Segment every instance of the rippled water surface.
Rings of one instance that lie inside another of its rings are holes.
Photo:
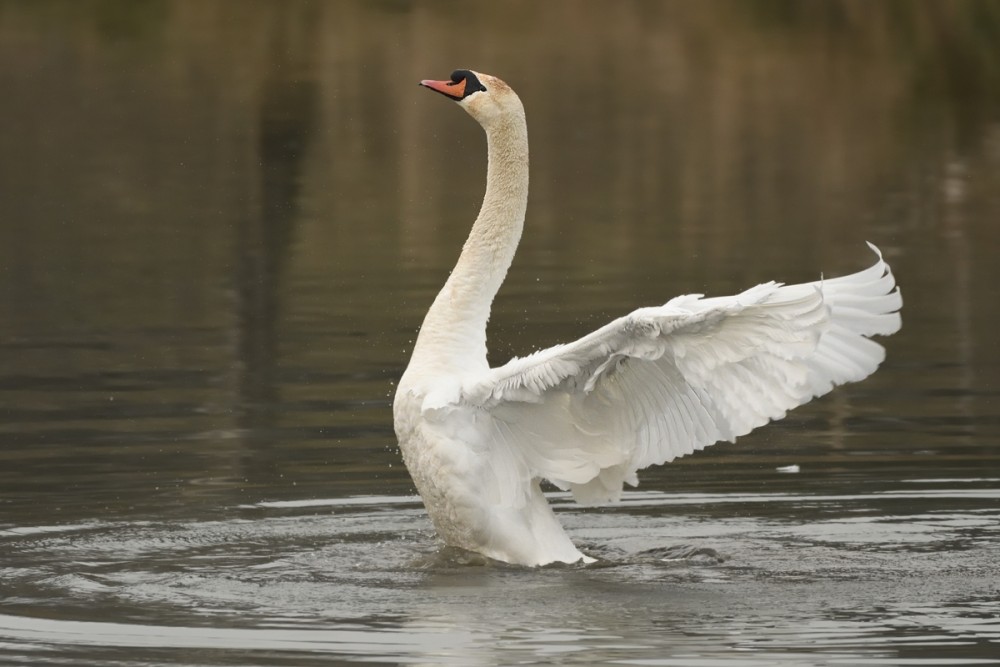
[[[621,506],[599,512],[579,512],[559,501],[571,533],[601,560],[597,565],[523,570],[440,549],[416,497],[377,497],[267,503],[235,508],[202,519],[98,521],[11,529],[2,536],[9,555],[3,571],[5,587],[18,593],[5,601],[0,624],[7,659],[69,663],[82,659],[116,662],[293,664],[346,657],[385,662],[447,664],[549,663],[708,664],[731,660],[746,663],[899,664],[899,658],[918,657],[921,663],[980,664],[995,661],[1000,628],[996,613],[1000,508],[996,480],[941,480],[909,480],[911,489],[842,495],[782,493],[632,493]]]
[[[968,665],[1000,663],[1000,304],[1000,14],[995,3],[559,2],[480,5],[410,2],[0,2],[0,605],[0,665],[602,664],[645,665]],[[857,270],[871,261],[864,240],[880,245],[904,289],[903,331],[886,341],[888,360],[872,379],[840,390],[753,434],[646,473],[619,505],[583,509],[558,493],[551,498],[574,540],[598,563],[529,570],[441,548],[403,467],[392,432],[390,403],[421,318],[456,257],[483,192],[484,150],[481,132],[458,108],[414,85],[421,78],[443,78],[456,66],[496,73],[515,86],[526,105],[532,144],[532,191],[524,240],[490,322],[493,360],[578,337],[613,317],[688,291],[724,295],[769,279],[800,281]]]

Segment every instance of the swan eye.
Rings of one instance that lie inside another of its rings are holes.
[[[453,86],[465,81],[465,86],[463,98],[468,96],[476,92],[486,92],[486,87],[482,84],[474,73],[468,70],[454,70],[450,76]]]

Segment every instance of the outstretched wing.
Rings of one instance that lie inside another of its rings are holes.
[[[681,296],[660,307],[639,309],[570,344],[556,346],[510,362],[462,386],[456,405],[474,409],[491,442],[490,456],[506,503],[518,503],[517,479],[546,478],[586,503],[618,499],[624,481],[636,485],[636,470],[677,458],[720,441],[730,441],[843,383],[861,380],[873,372],[884,358],[884,349],[868,337],[893,333],[900,328],[901,297],[890,269],[873,245],[879,260],[867,270],[835,279],[797,285],[763,284],[735,296],[705,299],[698,295]]]

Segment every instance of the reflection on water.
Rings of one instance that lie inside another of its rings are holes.
[[[1000,12],[994,3],[735,2],[731,3],[553,2],[464,7],[410,1],[242,3],[164,2],[0,3],[0,424],[0,663],[290,664],[333,659],[444,664],[542,663],[744,664],[929,661],[962,665],[994,660],[997,642],[1000,347],[996,346],[1000,179]],[[766,279],[797,281],[856,270],[868,260],[864,239],[884,249],[906,296],[905,328],[887,342],[889,361],[870,381],[840,391],[757,434],[642,475],[642,488],[618,507],[584,511],[556,498],[573,537],[603,559],[602,567],[523,571],[439,551],[394,446],[389,405],[421,316],[452,265],[483,192],[483,140],[476,124],[414,83],[463,66],[496,73],[515,85],[527,105],[534,177],[524,242],[490,321],[494,360],[579,336],[614,316],[685,292],[730,293]]]
[[[622,507],[606,513],[577,513],[563,493],[555,499],[567,523],[600,563],[531,571],[440,552],[416,497],[385,497],[257,504],[239,509],[244,515],[220,520],[157,522],[94,522],[76,525],[24,527],[2,535],[10,557],[2,575],[20,591],[0,616],[0,636],[12,642],[11,656],[28,658],[41,647],[57,645],[64,658],[121,648],[131,648],[135,660],[162,650],[201,649],[236,651],[244,663],[257,664],[279,654],[292,662],[304,655],[365,656],[372,660],[484,666],[512,661],[536,664],[569,654],[568,662],[590,664],[656,654],[655,664],[699,664],[734,651],[746,653],[740,664],[811,663],[949,655],[948,664],[980,664],[992,657],[1000,637],[994,598],[980,587],[981,578],[996,577],[995,549],[1000,545],[1000,496],[993,480],[910,480],[910,491],[849,496],[630,493]],[[726,515],[725,503],[755,504],[752,516]],[[94,621],[84,611],[96,606],[104,610],[103,619]],[[906,509],[932,496],[934,509]],[[662,539],[679,546],[664,550]]]

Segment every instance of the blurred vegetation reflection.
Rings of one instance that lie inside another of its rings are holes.
[[[998,375],[995,296],[1000,184],[1000,3],[988,1],[514,2],[237,2],[96,0],[0,4],[0,355],[0,449],[11,463],[0,479],[31,498],[30,475],[46,476],[46,447],[79,464],[64,471],[106,504],[92,467],[132,451],[116,485],[168,481],[195,494],[194,480],[242,494],[286,478],[370,493],[373,476],[391,488],[410,488],[396,461],[387,405],[393,379],[404,366],[415,328],[456,255],[482,195],[485,166],[480,128],[414,85],[462,66],[495,73],[516,86],[527,107],[532,143],[532,191],[524,245],[495,309],[492,334],[496,360],[582,334],[609,317],[686,292],[730,292],[767,279],[802,280],[859,268],[867,259],[862,241],[878,242],[896,268],[907,302],[903,334],[890,341],[890,360],[902,369],[893,377],[921,390],[960,389],[941,413],[977,415],[976,398]],[[955,370],[945,378],[920,372],[935,363]],[[899,405],[900,416],[926,414],[929,406]]]

